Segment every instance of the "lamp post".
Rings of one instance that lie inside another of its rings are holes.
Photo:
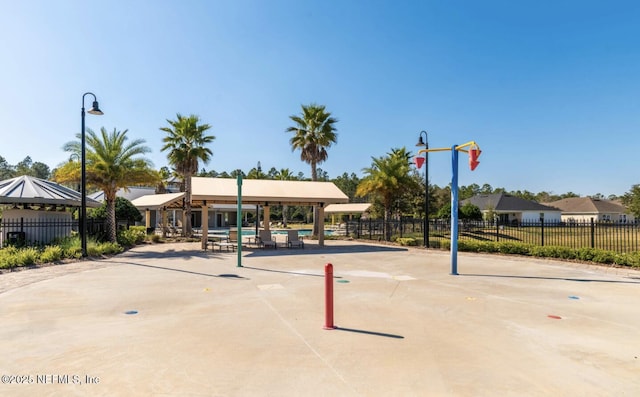
[[[91,108],[88,113],[96,115],[103,115],[103,112],[99,108],[98,102],[95,95],[90,92],[86,92],[82,97],[81,122],[81,201],[80,224],[81,248],[82,257],[87,257],[87,233],[86,210],[86,175],[85,124],[85,110],[84,103],[86,95],[91,95],[93,98],[93,103]]]
[[[425,248],[429,249],[429,192],[428,169],[428,152],[425,152],[425,215],[423,231],[424,237],[424,244]],[[419,140],[416,146],[420,147],[424,146],[426,150],[429,149],[428,142],[427,131],[421,131],[419,134]],[[424,141],[423,138],[423,133],[424,135]]]
[[[256,206],[256,216],[255,235],[258,236],[259,234],[259,225],[260,221],[259,210],[259,203],[257,203]],[[260,175],[262,171],[261,164],[260,160],[259,162],[258,160],[257,167],[256,178],[260,179]]]

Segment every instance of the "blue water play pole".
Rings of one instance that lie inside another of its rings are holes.
[[[238,198],[237,199],[237,240],[238,244],[237,249],[237,267],[242,267],[241,259],[242,257],[242,173],[238,169],[237,182],[238,191],[237,194]]]
[[[453,145],[451,149],[452,157],[452,171],[451,194],[451,269],[451,275],[458,275],[457,270],[458,233],[458,152],[456,149],[457,145]]]

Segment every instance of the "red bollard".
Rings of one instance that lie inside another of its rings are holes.
[[[335,329],[333,315],[333,265],[329,263],[325,265],[325,324],[323,328],[327,330]]]

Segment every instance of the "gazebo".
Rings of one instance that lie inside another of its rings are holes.
[[[0,182],[0,205],[12,205],[2,212],[2,221],[0,225],[0,245],[4,246],[4,239],[18,239],[46,244],[55,238],[70,236],[73,224],[72,215],[66,208],[81,206],[81,193],[50,181],[25,175],[5,180]],[[87,198],[87,207],[99,207],[101,203]]]
[[[322,231],[324,227],[324,207],[329,204],[336,203],[348,203],[348,198],[336,185],[331,182],[299,181],[290,181],[255,179],[244,179],[242,183],[242,189],[241,204],[261,205],[263,209],[264,228],[269,230],[269,205],[297,205],[318,206],[320,215],[317,220]],[[191,203],[192,207],[200,207],[202,211],[202,219],[207,220],[210,206],[214,204],[238,204],[238,185],[236,179],[224,178],[192,177],[192,186]],[[144,196],[132,202],[138,209],[146,211],[147,219],[149,219],[149,210],[164,207],[168,208],[172,205],[182,205],[182,193],[174,193],[175,197],[170,194]],[[208,235],[208,222],[202,222],[202,240],[203,248],[206,244]],[[318,237],[320,246],[324,245],[324,236],[321,232]]]

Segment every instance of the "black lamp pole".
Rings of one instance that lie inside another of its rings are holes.
[[[85,124],[85,110],[84,103],[86,95],[91,95],[93,98],[93,103],[91,108],[88,113],[96,115],[101,115],[104,113],[100,110],[95,94],[88,92],[83,95],[82,99],[81,120],[81,201],[80,224],[81,252],[83,257],[87,257],[87,233],[86,210],[86,175]]]
[[[424,244],[425,248],[429,248],[429,191],[428,168],[428,152],[425,152],[425,214],[423,231],[424,237]],[[420,147],[424,146],[426,150],[429,149],[427,135],[427,131],[421,131],[419,135],[419,140],[416,146]],[[423,138],[423,133],[424,135],[424,141]]]

